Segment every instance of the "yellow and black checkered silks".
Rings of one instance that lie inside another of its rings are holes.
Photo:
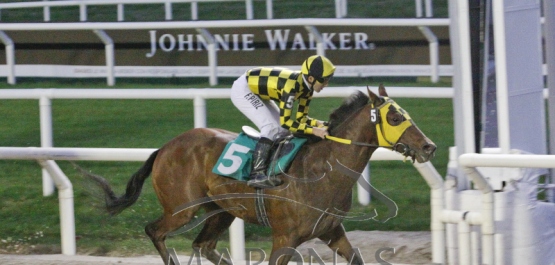
[[[266,68],[255,68],[247,71],[246,76],[250,90],[255,94],[259,95],[262,100],[272,100],[279,104],[280,112],[280,125],[290,131],[308,134],[312,134],[312,126],[317,126],[317,119],[312,119],[308,116],[309,106],[313,93],[304,83],[300,72],[282,68]],[[298,100],[299,102],[295,119],[291,118],[293,104]]]

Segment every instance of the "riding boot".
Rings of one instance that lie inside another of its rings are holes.
[[[274,182],[266,175],[266,171],[270,153],[273,143],[273,141],[267,138],[261,137],[258,142],[253,153],[252,163],[253,167],[250,175],[250,179],[247,184],[250,186],[260,188],[270,188],[276,186],[281,183]]]

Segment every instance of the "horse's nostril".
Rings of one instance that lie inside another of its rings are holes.
[[[437,147],[433,144],[425,144],[422,148],[424,152],[428,153],[426,154],[430,154],[434,153]]]

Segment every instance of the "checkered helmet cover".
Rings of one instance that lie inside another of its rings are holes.
[[[307,75],[312,76],[318,79],[329,77],[334,74],[336,68],[331,61],[327,58],[323,56],[318,55],[314,55],[306,59],[302,65],[301,73]]]

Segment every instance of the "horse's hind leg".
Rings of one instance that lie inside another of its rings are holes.
[[[232,261],[224,257],[216,250],[216,246],[221,234],[227,230],[235,218],[235,217],[227,212],[221,212],[212,216],[206,220],[202,230],[193,242],[193,248],[200,251],[201,255],[208,259],[210,261],[215,264],[233,264]],[[222,209],[215,205],[211,205],[210,207],[205,207],[206,212],[221,210]]]
[[[196,210],[195,208],[194,210],[184,211],[179,213],[175,215],[164,213],[164,215],[158,219],[148,224],[145,228],[145,233],[149,236],[164,262],[166,264],[168,260],[168,251],[165,242],[168,233],[172,232],[186,224],[191,220]]]
[[[323,235],[319,236],[319,240],[320,239],[327,243],[328,247],[334,251],[337,251],[338,254],[347,260],[349,264],[361,264],[359,265],[365,264],[363,260],[354,250],[346,235],[343,225],[338,225],[333,229]]]

